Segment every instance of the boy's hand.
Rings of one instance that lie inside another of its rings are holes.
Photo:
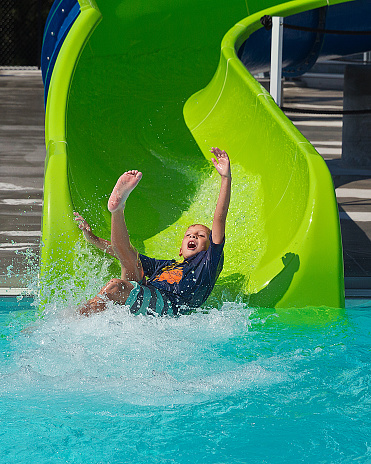
[[[231,178],[231,176],[230,161],[228,155],[225,151],[220,149],[216,147],[213,147],[210,151],[216,156],[217,160],[214,158],[212,158],[212,161],[215,167],[221,176],[224,177]]]
[[[97,237],[91,230],[90,226],[84,218],[77,212],[73,212],[75,217],[74,219],[77,223],[78,227],[82,230],[84,236],[87,241],[95,246],[99,249],[107,253],[116,258],[117,257],[111,245],[110,241]]]
[[[91,229],[90,225],[87,222],[78,212],[74,212],[73,215],[74,213],[75,218],[74,218],[77,223],[77,224],[81,231],[82,230],[86,238],[88,238],[92,236],[93,235]]]

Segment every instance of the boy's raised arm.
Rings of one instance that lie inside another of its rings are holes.
[[[212,148],[211,151],[217,158],[212,158],[212,162],[219,173],[221,177],[221,185],[213,220],[212,229],[212,236],[214,244],[219,244],[223,242],[225,233],[226,218],[227,216],[230,200],[231,190],[231,174],[230,163],[228,155],[226,152],[217,148]]]
[[[78,226],[83,233],[86,240],[90,243],[94,245],[98,248],[114,257],[116,257],[112,246],[110,241],[100,238],[93,234],[90,226],[84,218],[78,213],[74,211],[75,220],[78,224]]]

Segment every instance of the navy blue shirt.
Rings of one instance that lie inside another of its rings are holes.
[[[210,245],[208,250],[200,252],[182,262],[178,262],[174,260],[159,260],[139,254],[145,275],[147,278],[147,284],[154,286],[164,295],[168,297],[171,303],[176,307],[184,305],[193,308],[201,306],[206,300],[210,294],[222,269],[224,260],[223,251],[225,240],[220,244],[213,243],[212,238],[212,234],[210,234]]]

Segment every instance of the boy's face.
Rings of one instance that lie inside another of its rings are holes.
[[[184,236],[180,250],[179,256],[183,256],[184,260],[195,255],[201,251],[206,251],[210,245],[209,236],[209,231],[205,226],[196,224],[188,228]]]

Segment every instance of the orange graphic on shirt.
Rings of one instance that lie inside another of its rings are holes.
[[[155,281],[166,281],[170,284],[179,283],[182,278],[183,274],[183,269],[181,268],[173,268],[167,269],[165,268],[163,272],[159,275],[154,278]]]

